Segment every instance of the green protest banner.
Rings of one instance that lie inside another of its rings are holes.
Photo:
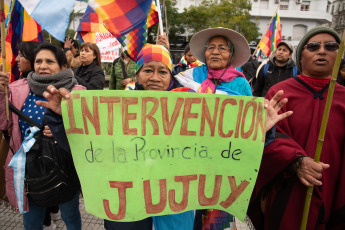
[[[86,209],[89,213],[104,219],[120,221],[136,221],[147,217],[172,214],[198,209],[216,209],[223,210],[243,220],[245,216],[250,198],[258,173],[264,145],[266,117],[262,98],[194,93],[141,91],[73,91],[70,99],[62,102],[62,109],[64,124],[75,164],[81,183]]]

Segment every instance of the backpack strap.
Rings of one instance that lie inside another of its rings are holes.
[[[294,65],[292,70],[293,76],[291,77],[293,77],[297,76],[298,72],[297,66],[295,65]]]
[[[128,76],[125,68],[123,61],[120,61],[121,66],[123,75],[125,80],[126,78],[127,80]]]
[[[113,62],[112,66],[114,67],[117,62],[119,61],[120,57],[116,58]]]
[[[44,125],[40,125],[35,121],[26,115],[16,108],[13,104],[9,102],[9,109],[14,113],[18,115],[18,117],[19,117],[29,125],[31,126],[35,126],[41,129]]]
[[[269,64],[268,62],[264,67],[263,71],[263,75],[264,77],[265,78],[270,65]]]

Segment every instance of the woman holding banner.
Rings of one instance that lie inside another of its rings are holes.
[[[8,85],[8,78],[8,74],[0,71],[0,104],[1,108],[5,108],[5,103],[4,86],[7,85],[11,96],[9,100],[13,105],[41,125],[44,114],[44,108],[36,105],[36,100],[44,100],[43,93],[48,84],[52,84],[59,88],[62,87],[69,89],[86,89],[77,84],[72,71],[67,68],[67,60],[61,48],[55,46],[50,44],[41,44],[32,54],[32,59],[27,55],[26,62],[20,60],[20,70],[25,71],[24,66],[28,64],[35,70],[28,73],[27,78],[20,79]],[[19,176],[14,174],[12,167],[8,166],[14,155],[20,148],[25,135],[25,131],[30,127],[14,113],[11,113],[10,120],[6,120],[5,109],[0,109],[0,130],[5,130],[12,127],[12,135],[10,141],[10,150],[7,158],[5,167],[6,181],[6,191],[10,204],[23,213],[23,220],[25,229],[42,229],[46,208],[37,205],[31,201],[24,194],[22,200],[18,200],[15,193],[15,188],[14,179]],[[81,220],[79,210],[79,191],[72,200],[59,205],[63,219],[68,229],[81,229]],[[50,131],[47,126],[43,133],[47,136],[52,136]],[[28,54],[21,51],[19,59]]]
[[[284,90],[284,97],[289,98],[289,103],[282,108],[282,112],[294,108],[294,115],[278,123],[277,127],[276,138],[272,144],[265,148],[257,181],[248,213],[257,229],[300,229],[302,219],[303,207],[306,196],[307,187],[314,186],[314,190],[311,199],[307,229],[345,229],[345,141],[345,88],[336,83],[335,87],[332,104],[324,140],[321,157],[319,163],[314,162],[314,157],[323,114],[324,113],[330,78],[339,47],[340,38],[336,31],[327,27],[315,27],[306,33],[298,45],[296,55],[296,65],[302,74],[274,85],[268,92],[266,98],[270,99],[278,90]]]
[[[174,77],[183,85],[191,88],[199,93],[209,93],[235,95],[252,96],[251,88],[243,73],[235,69],[247,62],[250,55],[250,50],[247,40],[239,33],[230,29],[220,27],[203,30],[195,34],[192,38],[190,42],[191,51],[197,59],[207,64],[182,72]],[[214,220],[218,218],[226,224],[230,222],[230,226],[234,226],[234,220],[232,216],[224,211],[214,210],[197,210],[194,229],[216,229],[216,225]]]
[[[133,89],[138,90],[173,91],[186,91],[192,92],[194,91],[187,87],[177,88],[180,86],[177,81],[171,75],[172,63],[169,51],[164,46],[158,45],[146,44],[140,52],[137,58],[136,68],[137,72],[136,75],[137,81]],[[152,230],[152,221],[156,230],[169,230],[176,229],[189,230],[193,228],[194,222],[194,211],[189,211],[184,213],[148,218],[140,221],[123,223],[125,222],[116,222],[105,220],[105,225],[106,229],[143,229]],[[48,86],[48,92],[45,93],[45,98],[50,102],[37,102],[37,104],[47,107],[57,114],[53,119],[55,124],[60,121],[61,125],[59,130],[57,133],[53,133],[55,138],[64,145],[68,146],[68,142],[65,134],[64,133],[61,116],[61,106],[60,106],[62,97],[69,98],[69,91],[62,89],[58,90],[52,86]],[[278,116],[277,112],[287,101],[286,99],[282,101],[278,102],[283,92],[279,92],[271,101],[266,101],[266,107],[268,111],[267,128],[268,129],[272,128],[277,121],[283,119],[291,114],[293,112],[287,112]]]

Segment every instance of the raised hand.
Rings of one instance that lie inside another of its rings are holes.
[[[274,96],[271,100],[269,100],[265,99],[265,106],[264,106],[267,111],[266,127],[266,131],[270,130],[275,124],[284,119],[292,115],[293,111],[288,111],[281,114],[277,114],[283,106],[288,102],[287,98],[280,100],[283,94],[283,90],[279,90]]]
[[[170,45],[169,41],[165,32],[164,31],[163,35],[159,35],[158,38],[157,45],[164,45],[169,51],[170,49]]]
[[[70,93],[67,89],[63,88],[60,88],[58,91],[53,85],[49,85],[47,88],[48,91],[43,92],[43,96],[49,101],[36,101],[36,104],[50,109],[54,112],[60,115],[61,115],[61,102],[62,98],[69,99],[70,97]]]

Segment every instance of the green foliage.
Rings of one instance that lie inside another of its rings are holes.
[[[182,35],[185,31],[185,29],[183,23],[183,18],[184,18],[178,11],[176,7],[177,1],[175,0],[165,0],[166,11],[168,28],[168,34],[170,43],[176,44],[175,43],[177,42],[178,36]],[[148,39],[148,43],[157,43],[155,42],[157,41],[153,40],[153,36],[157,35],[158,26],[158,22],[157,24],[151,27],[148,34],[150,35]],[[162,11],[163,21],[164,31],[166,31],[165,18],[164,6],[162,6]]]
[[[223,27],[235,30],[245,36],[248,41],[255,40],[259,34],[258,33],[258,28],[256,24],[250,20],[251,18],[249,12],[251,9],[251,2],[248,0],[205,0],[198,6],[192,6],[187,9],[185,9],[183,14],[185,25],[192,33],[195,33],[202,30],[207,28],[218,27]]]

